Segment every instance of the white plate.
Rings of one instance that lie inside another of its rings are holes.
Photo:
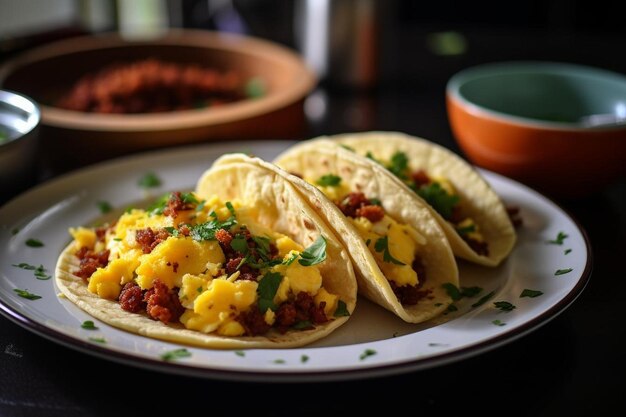
[[[590,246],[583,230],[559,207],[538,193],[516,182],[488,171],[481,171],[508,205],[520,207],[523,223],[515,249],[505,263],[494,269],[460,262],[461,285],[465,287],[479,286],[484,289],[478,296],[457,301],[458,310],[425,324],[411,325],[361,298],[350,320],[326,338],[306,347],[295,349],[215,350],[187,347],[192,356],[169,361],[160,358],[164,353],[184,346],[151,339],[116,329],[96,320],[97,331],[80,328],[83,321],[93,319],[66,299],[60,298],[53,279],[39,281],[33,271],[16,267],[19,263],[41,266],[51,275],[59,254],[70,239],[67,228],[88,223],[100,216],[98,202],[105,201],[118,208],[125,208],[145,198],[147,193],[137,183],[147,172],[154,172],[162,181],[162,185],[150,192],[156,196],[173,190],[193,189],[197,180],[214,159],[226,152],[245,151],[269,160],[292,143],[281,141],[256,141],[163,150],[108,162],[63,176],[35,188],[19,196],[0,209],[0,312],[13,321],[31,331],[72,348],[107,359],[160,371],[222,379],[272,381],[335,380],[394,374],[428,368],[473,356],[514,340],[552,319],[574,301],[586,285],[591,273]],[[37,301],[19,297],[14,289],[22,289],[41,296]],[[495,307],[496,301],[507,301],[517,307],[508,313]],[[525,289],[541,291],[543,295],[533,298],[519,296]],[[560,232],[568,235],[561,245],[550,243]],[[29,239],[37,239],[45,244],[41,247],[29,247],[25,242]],[[480,306],[471,306],[492,291],[494,295]],[[556,270],[570,270],[567,274],[555,275]]]

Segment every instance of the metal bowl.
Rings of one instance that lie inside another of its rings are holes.
[[[41,113],[38,105],[29,97],[8,90],[0,90],[0,195],[4,198],[10,197],[14,193],[22,190],[32,184],[36,175],[35,161],[38,137],[38,130],[41,118]]]

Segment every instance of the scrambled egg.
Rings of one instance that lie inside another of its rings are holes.
[[[425,240],[413,227],[397,222],[386,214],[381,221],[374,223],[363,217],[349,218],[367,245],[387,279],[391,280],[398,286],[408,285],[413,286],[418,284],[419,278],[412,265],[419,250],[419,245],[425,244]],[[387,247],[376,243],[386,237]],[[389,260],[394,258],[397,262]],[[389,256],[385,257],[386,251]]]
[[[413,286],[418,284],[419,278],[412,265],[419,250],[419,246],[426,243],[425,238],[414,228],[406,224],[401,224],[385,214],[382,220],[373,223],[365,217],[348,218],[353,224],[375,258],[379,266],[388,280],[392,281],[398,286],[408,285]],[[321,185],[314,180],[306,179],[309,183],[313,184],[333,201],[341,201],[351,191],[344,182],[340,180],[334,185]]]
[[[178,297],[185,310],[179,321],[187,328],[206,333],[214,332],[226,336],[239,336],[245,334],[245,328],[236,320],[239,314],[247,311],[260,300],[259,286],[268,272],[280,274],[281,280],[273,300],[276,306],[293,298],[298,293],[303,291],[312,296],[316,304],[325,303],[324,311],[330,318],[338,307],[339,297],[326,291],[322,285],[322,275],[318,264],[304,267],[296,260],[305,249],[291,238],[263,227],[253,220],[258,215],[256,207],[244,207],[238,200],[226,203],[215,197],[197,205],[194,210],[179,211],[175,218],[154,211],[134,209],[124,213],[106,234],[104,240],[99,240],[94,230],[82,227],[69,229],[76,249],[87,247],[95,251],[106,249],[110,251],[109,263],[106,267],[97,269],[89,279],[88,290],[103,298],[114,300],[118,299],[123,285],[134,280],[143,290],[151,289],[157,279],[171,289],[178,289]],[[245,227],[255,236],[273,243],[278,251],[278,261],[267,265],[256,280],[236,280],[240,275],[240,270],[228,275],[225,268],[226,257],[217,239],[196,239],[193,234],[186,236],[178,232],[178,227],[182,225],[191,226],[212,222],[231,223],[231,231],[240,230]],[[148,227],[155,231],[166,228],[170,235],[160,242],[148,253],[144,253],[142,246],[136,239],[137,231]],[[272,325],[276,318],[275,312],[269,308],[262,314],[267,324]]]

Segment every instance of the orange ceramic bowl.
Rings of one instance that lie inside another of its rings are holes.
[[[461,149],[473,163],[523,182],[557,197],[578,197],[590,195],[607,185],[626,175],[626,77],[609,71],[572,64],[541,62],[506,62],[482,65],[464,70],[456,74],[449,80],[446,90],[447,111],[452,132]]]

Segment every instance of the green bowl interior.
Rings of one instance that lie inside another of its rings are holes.
[[[451,79],[449,87],[457,93],[460,98],[474,105],[505,115],[556,123],[575,123],[585,115],[610,113],[620,117],[626,117],[626,78],[616,73],[583,66],[564,64],[530,63],[513,64],[484,65],[460,72]]]

